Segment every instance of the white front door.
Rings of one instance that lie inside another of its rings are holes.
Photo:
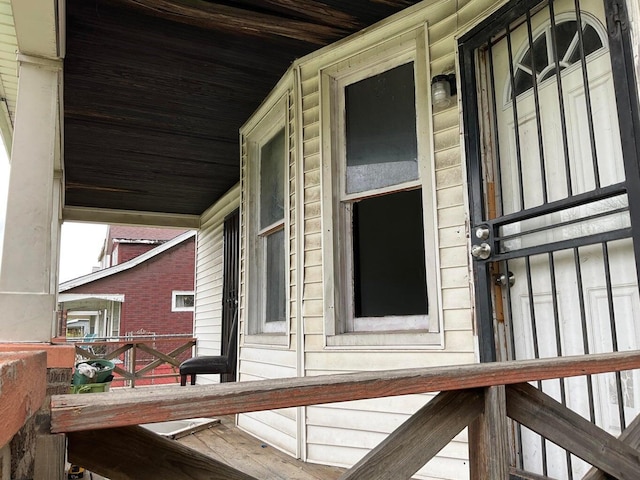
[[[507,32],[491,40],[486,66],[490,117],[485,134],[486,150],[496,151],[488,162],[494,186],[484,191],[497,193],[485,199],[495,213],[496,231],[495,272],[509,276],[514,284],[495,294],[501,315],[497,332],[503,332],[504,356],[516,359],[539,358],[639,349],[640,345],[640,305],[625,182],[625,174],[603,5],[601,1],[583,1],[579,17],[576,13],[574,0],[556,0],[551,9],[546,5],[512,24]],[[640,411],[640,378],[637,371],[541,382],[539,388],[616,436]],[[524,428],[516,429],[518,464],[525,470],[560,479],[580,477],[590,466]]]

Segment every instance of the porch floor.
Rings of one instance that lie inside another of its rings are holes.
[[[181,438],[177,441],[206,455],[222,462],[258,479],[265,480],[331,480],[339,478],[344,470],[339,468],[307,463],[296,459],[266,444],[237,428],[234,424],[234,416],[224,416],[219,418],[221,422],[206,429]]]

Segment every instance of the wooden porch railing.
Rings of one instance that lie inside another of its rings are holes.
[[[108,466],[81,447],[83,442],[99,439],[115,446],[129,439],[149,447],[117,460],[138,469],[131,476],[142,480],[159,477],[181,479],[251,479],[244,474],[202,455],[186,452],[182,446],[173,447],[162,439],[155,440],[141,432],[137,424],[200,417],[207,417],[263,410],[419,393],[441,392],[340,478],[345,479],[408,479],[433,457],[463,429],[469,425],[469,442],[471,478],[477,480],[527,478],[509,470],[507,417],[511,418],[593,465],[598,469],[589,473],[588,480],[603,479],[605,473],[619,479],[640,479],[640,452],[636,449],[640,428],[636,421],[617,439],[533,387],[527,382],[640,368],[640,351],[628,352],[435,368],[398,370],[260,381],[193,387],[172,387],[90,395],[61,395],[52,397],[52,432],[69,432],[69,455],[75,461],[90,468],[104,467],[101,473],[109,473]]]
[[[7,445],[14,435],[22,428],[26,421],[40,409],[45,398],[47,385],[46,377],[47,361],[47,354],[43,351],[29,352],[19,351],[17,352],[0,352],[0,450]],[[0,464],[0,478],[2,475],[3,468]]]
[[[121,379],[133,387],[142,382],[151,383],[161,379],[172,379],[171,383],[179,383],[179,374],[177,369],[181,362],[191,357],[191,348],[196,345],[196,339],[189,335],[156,335],[152,336],[139,336],[111,337],[90,342],[84,341],[74,343],[77,358],[92,359],[104,359],[113,361],[115,365],[114,372],[115,380]],[[163,365],[167,365],[174,368],[174,373],[154,374],[154,370]]]

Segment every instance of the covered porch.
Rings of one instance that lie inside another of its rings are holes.
[[[152,422],[233,415],[236,425],[285,454],[309,464],[331,464],[324,479],[640,479],[640,122],[638,116],[640,6],[630,0],[0,0],[0,12],[11,25],[3,34],[4,47],[17,49],[17,77],[0,65],[0,79],[6,84],[0,131],[11,147],[11,178],[0,276],[0,340],[5,350],[48,349],[58,334],[59,225],[66,220],[198,229],[194,329],[198,355],[217,355],[228,350],[230,312],[239,311],[237,383],[203,375],[194,387],[156,387],[86,396],[64,394],[73,360],[43,369],[51,385],[18,378],[45,408],[36,416],[31,405],[8,428],[0,450],[6,465],[18,451],[11,443],[26,437],[29,445],[19,460],[34,478],[59,480],[67,439],[69,459],[108,478],[265,478],[269,474],[244,471],[242,463],[202,454],[145,432],[137,425]],[[391,283],[375,270],[372,284],[363,280],[365,264],[393,267],[391,252],[408,252]],[[376,132],[364,142],[367,156],[349,163],[348,135],[364,125]],[[394,116],[399,105],[401,120],[381,129],[369,121],[368,106],[384,105],[381,117]],[[400,283],[396,300],[411,291],[411,301],[376,301]],[[119,453],[115,459],[84,447],[95,441]],[[14,380],[10,373],[24,358],[10,359],[1,380]],[[435,83],[445,82],[446,102],[439,104]],[[134,341],[115,349],[113,355],[140,348]],[[416,282],[404,281],[408,269],[416,266]],[[365,257],[366,246],[387,249]],[[402,154],[389,163],[397,140]],[[186,338],[178,355],[196,345]]]

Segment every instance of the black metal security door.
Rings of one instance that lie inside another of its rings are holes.
[[[239,250],[240,246],[239,225],[239,210],[236,210],[225,218],[223,234],[224,249],[223,256],[223,287],[222,310],[222,349],[223,355],[227,355],[229,347],[230,330],[232,326],[238,303],[239,273]],[[232,382],[236,380],[236,372],[221,375],[221,382]]]
[[[466,154],[470,197],[472,249],[481,361],[565,356],[640,348],[640,296],[638,292],[638,262],[640,246],[640,176],[638,170],[638,107],[624,2],[595,0],[533,0],[513,1],[459,40]],[[538,383],[539,388],[616,436],[640,411],[640,377],[636,371]],[[526,429],[514,428],[514,466],[555,478],[578,478],[588,469],[584,463]]]

